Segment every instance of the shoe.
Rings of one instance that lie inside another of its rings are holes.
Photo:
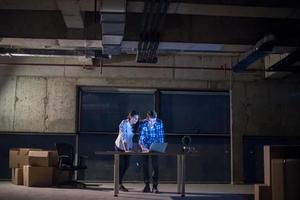
[[[124,187],[125,186],[121,184],[119,187],[119,191],[128,192],[129,190],[128,189]]]
[[[144,193],[149,193],[150,192],[150,188],[149,184],[146,184],[143,190]]]
[[[152,191],[154,193],[159,193],[159,191],[157,187],[158,186],[153,186]]]

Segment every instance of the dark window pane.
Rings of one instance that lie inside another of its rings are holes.
[[[160,102],[160,115],[165,125],[165,131],[169,133],[179,133],[202,134],[212,133],[223,134],[228,134],[230,131],[230,116],[229,97],[228,93],[192,92],[162,92]]]
[[[128,113],[132,110],[136,110],[141,116],[141,117],[145,117],[146,111],[154,109],[154,93],[144,92],[137,92],[115,91],[96,91],[82,90],[81,93],[81,98],[80,123],[80,132],[118,132],[118,126],[121,121],[126,118]]]

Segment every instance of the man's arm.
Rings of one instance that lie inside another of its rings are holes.
[[[160,121],[160,125],[161,123],[159,130],[159,134],[158,132],[159,136],[159,141],[160,143],[164,143],[164,127],[162,121]]]
[[[142,150],[142,152],[149,152],[149,149],[145,147],[144,141],[145,139],[145,134],[144,125],[142,124],[139,128],[139,144]]]

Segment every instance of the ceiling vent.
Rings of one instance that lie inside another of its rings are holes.
[[[121,44],[123,40],[125,27],[126,13],[126,1],[124,0],[102,0],[101,3],[101,11],[100,9],[101,16],[100,14],[101,20],[102,38],[103,52],[104,54],[117,55],[121,53]]]

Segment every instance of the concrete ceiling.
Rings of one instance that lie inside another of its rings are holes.
[[[219,53],[231,55],[238,55],[246,52],[265,36],[271,34],[275,35],[273,53],[287,53],[300,46],[300,3],[296,1],[280,0],[269,0],[265,1],[257,0],[248,1],[240,0],[173,0],[169,5],[160,33],[160,42],[158,47],[159,53],[174,53],[178,54],[185,53]],[[118,32],[118,42],[121,42],[120,53],[135,54],[137,50],[140,38],[144,14],[144,1],[128,0],[111,0],[111,5],[106,5],[108,1],[101,0],[0,0],[0,48],[60,49],[103,49],[102,38],[107,36],[107,28],[104,32],[101,17],[101,11],[115,15],[107,17],[112,20],[108,27],[111,27],[108,32],[114,30],[113,23],[118,22],[118,17],[122,15],[123,3],[125,3],[125,30],[120,27],[115,27]]]

